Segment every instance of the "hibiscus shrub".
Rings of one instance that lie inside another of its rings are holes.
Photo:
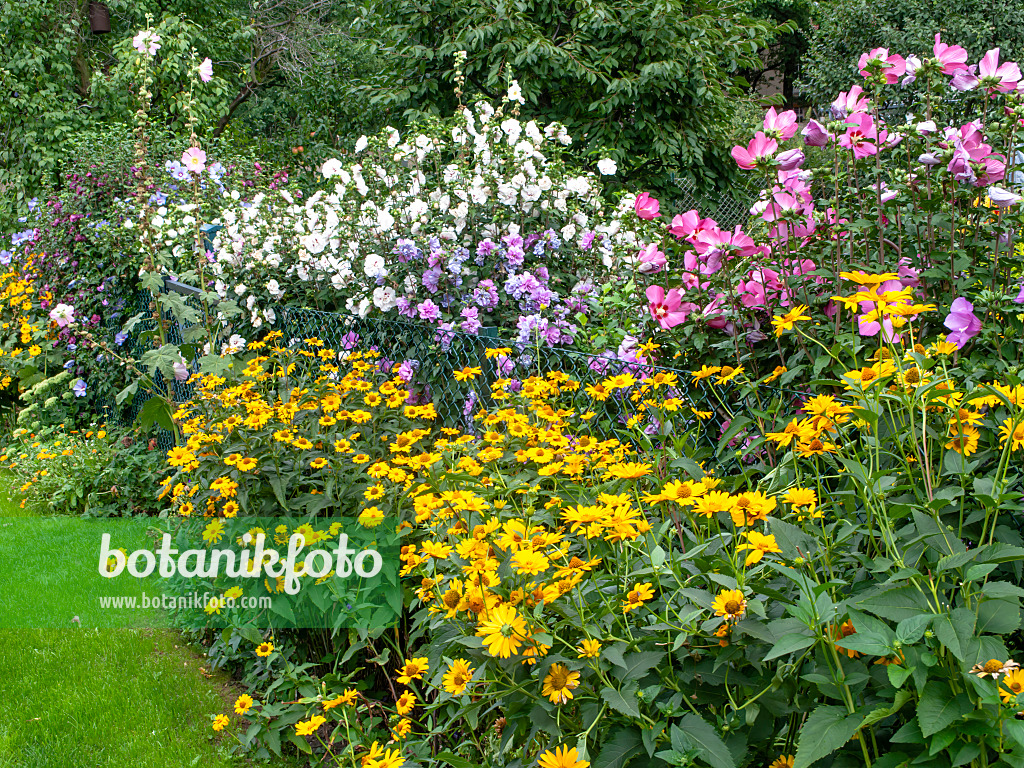
[[[1019,133],[1024,113],[1019,66],[1000,61],[998,48],[988,52],[979,63],[967,65],[967,52],[936,37],[931,54],[904,58],[883,48],[864,54],[857,65],[864,82],[837,96],[824,121],[810,120],[801,130],[794,112],[770,110],[749,145],[733,147],[733,157],[764,189],[748,223],[729,232],[694,209],[674,216],[652,243],[660,269],[646,280],[649,317],[633,335],[645,336],[653,325],[685,355],[718,354],[718,363],[746,364],[762,374],[779,365],[808,367],[805,379],[818,375],[829,363],[801,338],[793,346],[773,338],[773,314],[787,327],[809,307],[825,314],[809,336],[829,348],[911,338],[910,325],[918,319],[917,333],[931,335],[945,327],[952,342],[977,365],[999,376],[1020,363],[1022,251],[1016,246],[1022,223],[1021,197],[1011,189],[1020,183]],[[834,297],[844,277],[864,270],[887,277],[881,284],[863,285],[863,295],[840,302]],[[661,215],[657,203],[641,193],[635,200],[636,215],[651,222]],[[874,301],[876,294],[901,298],[879,316]],[[859,308],[853,324],[844,321],[840,306]],[[895,113],[885,105],[895,98],[910,107]],[[945,317],[921,314],[931,304],[946,311]]]

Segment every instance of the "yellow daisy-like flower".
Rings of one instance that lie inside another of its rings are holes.
[[[460,382],[474,379],[483,372],[480,367],[463,367],[465,368],[453,372],[455,379]]]
[[[269,642],[263,642],[255,650],[256,655],[264,658],[269,657],[274,650],[275,646]]]
[[[234,706],[235,712],[240,715],[245,715],[254,704],[254,701],[250,695],[246,694],[243,694],[236,699]]]
[[[407,685],[414,679],[422,679],[424,673],[428,671],[429,666],[427,657],[406,659],[404,665],[399,671],[399,675],[396,679],[400,684]]]
[[[321,725],[326,722],[326,718],[318,715],[307,721],[300,721],[295,724],[296,733],[300,736],[306,736],[314,734]]]
[[[785,332],[791,330],[797,322],[811,319],[809,315],[804,314],[809,308],[801,304],[795,306],[783,316],[775,315],[771,322],[775,329],[775,336],[780,336]]]
[[[716,366],[710,367],[704,364],[699,371],[693,371],[691,374],[694,382],[698,382],[709,378],[722,370],[721,366]]]
[[[538,760],[538,768],[589,768],[591,762],[579,759],[576,747],[570,749],[567,745],[561,745],[553,751],[544,751]]]
[[[793,768],[795,757],[792,755],[782,755],[775,759],[769,766],[769,768]]]
[[[219,732],[223,730],[230,722],[229,716],[222,714],[218,714],[213,720],[211,726],[214,731]]]
[[[453,661],[448,670],[443,677],[442,684],[445,690],[452,695],[461,695],[470,683],[475,670],[470,667],[466,659],[459,658]]]
[[[648,583],[636,583],[631,591],[628,592],[626,597],[623,601],[623,614],[639,608],[647,601],[653,599],[654,595],[652,585],[649,581]]]
[[[948,441],[944,444],[946,449],[953,450],[964,456],[969,456],[977,451],[979,444],[980,434],[973,426],[963,425],[958,433],[951,434]]]
[[[258,460],[254,458],[241,458],[236,461],[235,466],[239,471],[250,471],[254,469],[258,466]]]
[[[502,658],[509,658],[513,653],[517,653],[520,646],[531,633],[523,616],[519,615],[515,607],[508,604],[500,604],[490,610],[489,614],[482,618],[478,626],[477,635],[481,637],[491,656]]]
[[[1006,419],[999,428],[1000,438],[1000,446],[1004,447],[1009,440],[1012,452],[1024,447],[1024,418],[1016,418],[1011,417]]]
[[[579,658],[595,658],[600,656],[601,650],[601,642],[594,639],[586,639],[582,641],[577,649]]]
[[[542,692],[553,704],[564,704],[573,698],[573,690],[579,686],[580,673],[569,670],[566,666],[556,663],[550,667],[548,674],[543,681]]]
[[[759,562],[766,553],[782,553],[775,539],[774,535],[766,535],[756,531],[748,531],[743,533],[746,540],[745,543],[737,547],[737,551],[749,550],[744,565],[749,566]]]
[[[409,713],[416,706],[416,696],[410,691],[406,690],[401,695],[396,702],[396,710],[398,714],[403,716]]]
[[[730,621],[736,621],[744,615],[747,604],[742,592],[738,590],[722,590],[716,597],[713,602],[712,607],[716,616],[723,617]]]

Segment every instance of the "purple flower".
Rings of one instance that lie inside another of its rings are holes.
[[[1018,295],[1014,300],[1015,303],[1020,304],[1024,304],[1024,284],[1022,284],[1020,291]]]
[[[811,146],[825,146],[832,136],[820,123],[811,119],[801,133],[804,138],[805,144]]]
[[[781,169],[787,171],[794,170],[800,167],[805,160],[805,156],[802,150],[798,148],[794,148],[786,151],[777,156],[777,160]]]
[[[479,319],[479,309],[476,307],[466,307],[461,310],[461,314],[464,320],[460,325],[463,332],[476,335],[482,326],[482,324]]]
[[[345,350],[353,350],[358,344],[361,337],[353,331],[350,331],[341,338],[341,347]]]
[[[444,272],[438,267],[427,270],[422,276],[422,284],[432,294],[438,291],[440,280]]]
[[[979,333],[982,325],[981,321],[974,313],[973,304],[961,297],[953,301],[950,312],[944,320],[944,325],[952,332],[945,337],[947,342],[956,343],[958,348],[962,348],[968,341]]]
[[[440,315],[440,309],[432,300],[429,299],[419,304],[416,308],[419,318],[426,321],[433,321],[439,319]]]
[[[182,358],[175,362],[172,367],[174,379],[178,382],[182,382],[187,381],[190,375],[186,361]]]
[[[580,242],[580,248],[583,250],[589,250],[591,247],[596,235],[593,231],[588,231],[582,235]]]
[[[1020,203],[1023,198],[1021,196],[999,187],[993,186],[988,189],[988,195],[994,205],[1001,207],[1008,207]]]
[[[402,381],[406,383],[410,382],[419,366],[419,362],[416,360],[406,360],[398,367],[397,375]]]
[[[82,379],[78,379],[74,385],[73,384],[72,390],[76,397],[82,397],[86,395],[87,387],[86,382]]]

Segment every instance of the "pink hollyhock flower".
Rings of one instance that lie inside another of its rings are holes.
[[[810,120],[801,133],[803,135],[805,144],[809,146],[826,146],[830,140],[834,140],[834,135],[830,133],[818,122],[814,120]]]
[[[700,287],[700,281],[697,276],[690,272],[684,272],[681,276],[682,283],[686,290],[690,290]],[[692,257],[692,252],[686,252]]]
[[[667,330],[685,321],[688,313],[681,305],[681,293],[676,289],[671,289],[666,293],[663,287],[651,285],[646,290],[646,296],[649,302],[649,310],[653,319],[657,322],[662,329]]]
[[[796,113],[792,110],[788,110],[778,114],[773,106],[767,112],[763,122],[763,127],[765,134],[781,141],[785,141],[793,137],[798,130]]]
[[[637,197],[634,205],[635,211],[638,217],[645,220],[652,220],[659,215],[660,204],[657,199],[653,198],[646,192],[642,192]]]
[[[159,35],[149,30],[142,30],[133,38],[132,45],[139,53],[154,56],[161,47],[160,43],[161,39]]]
[[[777,141],[766,136],[762,131],[758,131],[745,149],[741,146],[737,145],[732,148],[731,154],[741,168],[748,170],[754,169],[757,164],[770,157],[775,153],[778,147]]]
[[[859,73],[864,77],[869,77],[871,73],[866,67],[873,63],[881,64],[887,85],[895,84],[906,71],[906,62],[901,56],[894,54],[890,55],[887,48],[876,48],[862,55],[858,62]]]
[[[658,250],[656,244],[651,243],[643,250],[639,252],[638,256],[639,262],[638,269],[641,273],[648,274],[653,274],[662,270],[666,266],[667,261],[664,253]]]
[[[205,152],[201,149],[197,147],[192,147],[184,151],[181,162],[187,170],[198,174],[205,170],[207,157]]]
[[[723,306],[724,294],[718,293],[715,298],[704,307],[701,312],[710,328],[721,329],[725,328],[729,325],[729,321],[727,317],[719,312],[719,308]]]
[[[861,112],[849,116],[846,121],[848,126],[846,133],[839,137],[839,145],[853,150],[855,158],[860,159],[877,154],[877,148],[874,143],[878,137],[873,119],[870,114]]]
[[[868,98],[864,97],[863,89],[858,85],[854,85],[849,92],[841,92],[837,98],[832,104],[830,109],[832,116],[836,119],[844,119],[849,115],[867,110],[870,106],[870,102]]]
[[[717,222],[710,218],[701,219],[696,210],[691,210],[681,214],[674,215],[668,231],[678,238],[684,238],[691,242],[700,232],[719,228]]]
[[[698,234],[694,246],[697,252],[703,256],[717,253],[734,252],[737,257],[744,258],[751,256],[755,251],[755,244],[752,238],[745,234],[738,224],[733,232],[724,231],[717,229],[704,231]]]
[[[963,70],[967,68],[966,62],[968,55],[965,49],[956,45],[951,46],[941,42],[940,34],[936,34],[933,49],[934,56],[942,66],[942,73],[948,75],[954,74],[957,70]]]
[[[946,342],[955,343],[958,348],[963,348],[969,340],[979,333],[982,325],[981,321],[974,313],[973,304],[961,296],[953,301],[950,312],[944,320],[944,325],[952,332],[946,336]]]
[[[978,71],[978,76],[980,84],[990,89],[1004,93],[1016,89],[1022,77],[1019,67],[1016,63],[1010,62],[999,65],[1000,48],[997,47],[988,51],[984,56],[979,64]]]
[[[742,280],[738,283],[737,292],[741,298],[741,303],[748,308],[756,308],[765,306],[766,302],[766,295],[765,286],[761,283],[755,280]]]
[[[198,69],[198,73],[201,80],[205,83],[210,82],[213,76],[212,60],[208,57],[203,60]]]

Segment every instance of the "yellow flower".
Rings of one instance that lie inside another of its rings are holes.
[[[769,768],[793,768],[794,762],[794,755],[782,755],[775,759],[769,766]]]
[[[950,434],[949,440],[945,443],[945,448],[955,451],[964,456],[969,456],[977,451],[980,436],[978,430],[973,427],[964,425],[961,429],[959,433]]]
[[[589,768],[590,762],[578,758],[578,753],[575,747],[570,749],[567,745],[562,745],[556,748],[554,752],[550,751],[545,751],[538,760],[538,768]]]
[[[573,698],[572,690],[579,686],[580,673],[571,671],[562,664],[554,663],[550,668],[548,673],[543,682],[542,694],[548,697],[553,704],[564,704]]]
[[[1024,690],[1024,670],[1015,669],[1008,672],[1004,677],[999,686],[999,693],[1003,702],[1007,702],[1016,701],[1016,697],[1020,695]]]
[[[481,367],[463,367],[465,368],[453,372],[456,380],[462,382],[460,381],[472,380],[482,373]]]
[[[810,316],[804,314],[808,309],[806,305],[799,304],[794,306],[791,310],[784,315],[780,316],[774,316],[771,322],[775,329],[775,336],[780,336],[785,332],[792,329],[797,322],[804,320],[811,320]]]
[[[1006,419],[999,428],[1000,438],[1000,447],[1005,446],[1007,441],[1011,441],[1011,451],[1015,451],[1020,448],[1024,447],[1024,418],[1018,417],[1015,421],[1014,416]]]
[[[884,273],[876,275],[871,275],[858,270],[854,272],[840,272],[840,278],[865,286],[878,286],[888,281],[898,279],[897,273]]]
[[[213,520],[207,524],[202,535],[203,540],[209,544],[213,544],[220,541],[224,534],[224,529],[225,523],[221,520]]]
[[[742,592],[738,590],[722,590],[716,597],[713,602],[712,607],[716,616],[724,617],[728,620],[735,621],[742,617],[745,612],[747,604]]]
[[[246,694],[243,694],[236,699],[234,706],[235,712],[240,715],[245,715],[254,704],[254,701],[250,695]]]
[[[295,724],[296,733],[300,736],[307,736],[315,733],[322,724],[326,722],[326,718],[318,715],[307,721],[300,721]]]
[[[623,614],[627,613],[632,610],[640,608],[645,602],[653,599],[654,595],[652,588],[652,583],[636,583],[633,589],[627,593],[626,599],[623,602]]]
[[[623,462],[610,465],[607,470],[605,476],[620,479],[636,479],[651,474],[652,469],[650,464],[633,462]]]
[[[511,564],[518,574],[523,575],[536,575],[548,569],[550,565],[550,561],[543,553],[527,550],[522,550],[514,554],[511,560]]]
[[[221,731],[231,722],[228,716],[223,714],[219,714],[212,720],[212,729],[217,732]]]
[[[720,384],[729,382],[736,378],[744,370],[742,366],[737,367],[727,366],[723,366],[720,373],[716,381]]]
[[[582,641],[577,649],[579,658],[595,658],[601,655],[601,645],[600,641],[593,639],[586,639]]]
[[[723,369],[719,366],[710,367],[704,364],[699,371],[694,371],[691,373],[694,383],[709,378]]]
[[[265,658],[270,656],[273,651],[275,647],[272,643],[268,642],[264,642],[257,646],[255,652],[257,656]]]
[[[452,695],[461,695],[470,683],[475,670],[470,667],[467,660],[460,658],[453,661],[447,672],[444,675],[442,683],[445,690]]]
[[[422,679],[423,674],[429,669],[428,660],[425,656],[420,658],[406,659],[403,667],[399,670],[400,674],[396,679],[400,684],[407,685],[414,679]]]
[[[410,691],[406,690],[401,695],[396,702],[396,710],[398,714],[403,716],[409,713],[416,706],[416,696]]]
[[[523,642],[530,634],[528,627],[524,618],[518,614],[514,606],[506,604],[494,606],[487,617],[482,619],[478,625],[477,635],[483,638],[484,645],[493,657],[508,658],[519,649]]]
[[[736,548],[739,551],[749,550],[745,562],[745,566],[749,566],[758,562],[762,559],[763,555],[767,553],[782,553],[778,545],[774,536],[762,534],[756,531],[748,531],[743,534],[747,542]]]

